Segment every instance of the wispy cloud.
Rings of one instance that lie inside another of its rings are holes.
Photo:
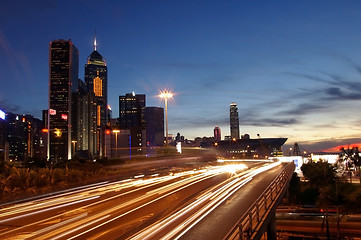
[[[319,111],[325,108],[325,106],[322,106],[318,104],[306,103],[302,103],[295,107],[293,107],[290,109],[278,112],[280,113],[278,114],[285,115],[299,115],[308,114],[314,112]]]
[[[20,106],[13,104],[10,102],[6,100],[1,100],[0,98],[0,106],[3,111],[8,112],[18,113],[21,108],[20,107]]]
[[[347,92],[338,87],[332,87],[325,89],[326,97],[325,99],[330,100],[339,100],[337,101],[344,100],[360,100],[361,98],[361,92],[355,91],[352,92],[350,91]]]
[[[202,70],[209,69],[220,68],[229,67],[229,65],[221,63],[216,63],[208,62],[203,63],[189,62],[182,62],[172,61],[174,62],[162,63],[158,63],[158,65],[168,67],[180,69]]]
[[[300,123],[299,122],[299,120],[295,118],[283,118],[276,117],[272,118],[255,118],[251,119],[245,118],[241,118],[240,121],[242,125],[254,126],[267,127],[283,127],[292,125]]]

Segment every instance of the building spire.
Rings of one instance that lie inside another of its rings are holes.
[[[98,50],[96,49],[97,45],[96,38],[96,30],[95,28],[95,32],[94,45],[94,51]]]

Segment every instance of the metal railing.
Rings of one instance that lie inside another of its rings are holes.
[[[294,163],[288,163],[282,171],[271,183],[265,190],[257,199],[252,206],[248,209],[237,223],[231,230],[224,239],[253,239],[260,229],[263,223],[269,215],[270,211],[274,206],[280,196],[284,191],[285,186],[287,185],[292,175],[295,168]]]

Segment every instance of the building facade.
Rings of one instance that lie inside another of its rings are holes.
[[[145,113],[146,99],[144,94],[135,94],[134,92],[119,96],[119,119],[120,129],[126,129],[130,130],[130,139],[132,151],[135,153],[140,153],[146,145],[146,134]]]
[[[238,108],[236,103],[234,102],[230,104],[230,130],[231,138],[234,139],[239,139],[240,137],[239,125],[239,121]]]
[[[214,141],[216,142],[221,141],[221,129],[219,127],[215,127],[214,130]]]
[[[21,165],[25,162],[31,159],[46,159],[46,134],[44,135],[42,131],[43,127],[43,122],[39,119],[35,118],[31,115],[24,115],[7,112],[5,120],[6,134],[5,140],[8,146],[6,150],[6,160]]]
[[[282,146],[287,140],[287,138],[262,138],[252,139],[248,137],[248,138],[224,140],[217,143],[217,145],[213,147],[218,151],[218,155],[224,157],[228,158],[257,159],[267,159],[271,157],[277,157],[283,155],[282,150]]]
[[[88,119],[86,120],[88,123],[85,127],[84,134],[87,134],[88,143],[84,143],[83,149],[87,149],[94,155],[98,155],[101,157],[105,157],[105,139],[105,128],[109,125],[108,96],[108,71],[106,61],[103,57],[97,50],[96,39],[94,40],[94,49],[87,59],[87,63],[85,64],[84,79],[88,94],[83,96],[83,103],[88,102],[82,107],[85,108],[89,106],[87,110],[83,110],[88,113]]]
[[[94,93],[96,99],[97,109],[97,117],[98,125],[101,126],[107,125],[109,121],[108,116],[108,81],[106,60],[103,57],[96,49],[96,42],[94,45],[94,50],[89,56],[85,65],[84,78],[85,83],[87,86],[89,91]]]
[[[78,85],[79,52],[71,40],[61,40],[63,39],[50,42],[49,53],[49,103],[48,126],[48,157],[50,161],[59,162],[71,159],[72,153],[72,140],[75,141],[75,138],[72,126],[76,126],[76,120],[73,116],[75,109],[73,106],[73,99],[77,93]]]
[[[97,108],[95,96],[93,92],[88,91],[87,87],[83,81],[79,80],[79,85],[76,99],[74,105],[77,109],[77,123],[76,140],[73,146],[75,149],[75,151],[81,151],[85,150],[89,152],[93,156],[97,156],[99,152],[98,144],[98,130],[96,118],[97,116],[96,112]]]
[[[159,107],[146,107],[145,110],[146,133],[146,135],[147,146],[163,146],[165,137],[164,134],[164,109]]]

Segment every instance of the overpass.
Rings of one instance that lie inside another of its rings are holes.
[[[267,234],[267,239],[276,239],[276,226],[275,211],[282,199],[286,191],[295,168],[294,163],[284,163],[276,167],[255,176],[237,192],[224,204],[219,206],[201,221],[179,239],[193,239],[216,240],[221,239],[225,240],[242,239],[260,239],[263,234]]]
[[[276,239],[276,220],[275,213],[276,209],[280,203],[288,187],[291,178],[295,168],[295,165],[292,163],[288,163],[285,167],[279,174],[249,208],[229,232],[224,239],[230,240],[237,239],[260,239],[262,235],[266,232],[267,234],[267,239]]]

